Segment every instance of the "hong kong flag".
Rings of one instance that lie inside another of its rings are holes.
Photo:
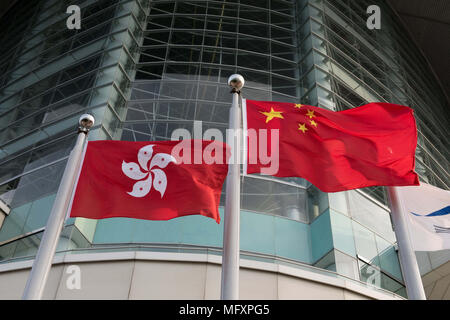
[[[372,186],[403,186],[419,184],[418,176],[414,171],[417,140],[417,133],[413,110],[408,107],[389,103],[372,103],[352,109],[336,112],[312,106],[300,104],[246,100],[244,106],[244,124],[247,128],[248,160],[247,173],[261,173],[281,177],[303,177],[324,192],[335,192]]]
[[[182,216],[198,214],[213,218],[220,224],[218,209],[222,187],[228,171],[228,167],[226,159],[229,155],[229,149],[224,143],[216,141],[184,140],[183,142],[177,141],[148,142],[108,141],[93,141],[88,143],[76,189],[71,210],[70,217],[81,217],[93,219],[99,219],[117,217],[125,217],[150,220],[167,220]]]

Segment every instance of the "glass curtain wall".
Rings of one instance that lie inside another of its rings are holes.
[[[304,102],[329,108],[333,110],[344,110],[377,101],[395,103],[409,106],[414,109],[418,128],[418,146],[416,156],[416,168],[421,180],[444,189],[449,189],[449,140],[447,136],[447,129],[450,124],[448,112],[448,102],[427,63],[399,22],[399,19],[384,1],[352,1],[310,0],[301,11],[299,27],[300,41],[302,45],[302,60],[300,64],[302,72],[301,87]],[[367,7],[374,4],[380,6],[382,13],[381,30],[370,30],[366,27]],[[386,201],[383,188],[368,188],[364,190],[384,203]]]
[[[123,124],[122,140],[137,141],[168,140],[176,129],[183,128],[189,130],[193,137],[196,132],[194,125],[201,126],[200,134],[211,128],[219,129],[225,138],[231,100],[230,90],[226,83],[229,76],[234,73],[241,73],[246,81],[243,97],[251,99],[296,102],[300,99],[298,62],[299,54],[296,32],[296,9],[294,1],[151,1],[141,53],[127,108],[126,120]],[[241,248],[246,251],[271,255],[312,264],[309,221],[328,210],[326,194],[320,192],[308,182],[300,178],[277,179],[253,175],[242,177],[242,193],[241,197],[242,219]],[[194,217],[185,217],[162,223],[121,219],[99,221],[93,243],[105,244],[113,242],[140,243],[163,243],[177,246],[194,244],[209,247],[222,247],[222,225],[216,226],[202,218],[201,222]],[[118,230],[119,224],[130,229],[129,236],[119,238],[108,230]],[[163,237],[155,237],[162,228],[169,228],[180,232],[164,233]],[[205,236],[205,228],[211,228],[220,238]],[[146,235],[130,232],[144,225],[147,231]],[[225,199],[223,195],[220,209],[222,213]]]
[[[130,82],[134,78],[135,64],[145,22],[147,5],[142,1],[101,0],[97,1],[73,1],[39,0],[41,1],[19,2],[1,19],[1,36],[0,67],[2,71],[0,77],[0,201],[11,209],[0,230],[0,260],[34,255],[50,211],[70,151],[74,143],[78,119],[81,114],[88,112],[96,117],[96,125],[89,135],[89,139],[118,139],[121,134],[119,122],[125,117],[125,103],[129,96]],[[80,219],[70,219],[61,241],[61,248],[83,245],[92,240],[93,223]],[[66,8],[74,3],[81,7],[81,30],[69,30],[66,26]]]
[[[227,127],[231,97],[230,90],[226,84],[229,74],[240,73],[245,77],[246,84],[243,94],[245,98],[253,99],[296,102],[299,98],[297,61],[298,57],[298,46],[294,30],[295,20],[295,3],[284,1],[152,1],[137,72],[127,110],[127,120],[124,126],[122,139],[135,141],[146,140],[169,140],[173,131],[178,128],[189,129],[194,136],[194,121],[201,121],[203,132],[210,128],[218,128],[224,136]],[[301,179],[284,179],[282,184],[252,176],[243,178],[243,209],[290,217],[308,223],[305,188],[311,185]]]
[[[337,111],[355,107],[372,102],[390,102],[409,106],[414,109],[418,128],[418,145],[416,153],[416,168],[421,180],[444,189],[449,189],[449,144],[447,130],[449,123],[448,103],[427,63],[400,23],[398,18],[385,1],[355,1],[309,0],[298,2],[299,16],[298,30],[301,53],[299,64],[301,76],[300,83],[302,103],[315,105]],[[330,194],[330,209],[334,251],[320,261],[319,265],[336,269],[341,273],[359,276],[360,280],[406,295],[401,283],[402,278],[395,248],[395,236],[392,230],[384,187],[363,188],[360,193],[353,191],[337,194]],[[371,5],[378,5],[381,10],[381,30],[370,30],[366,27],[367,9]]]

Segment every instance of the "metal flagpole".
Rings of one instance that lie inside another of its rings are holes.
[[[405,212],[402,200],[399,195],[398,187],[388,187],[388,193],[391,210],[391,214],[399,249],[399,255],[400,263],[405,283],[408,299],[413,300],[426,300],[426,297],[417,261],[411,242],[407,223],[405,220]]]
[[[241,75],[235,74],[229,77],[228,83],[232,88],[233,100],[230,112],[229,128],[233,139],[232,150],[232,158],[230,158],[229,168],[226,185],[226,195],[224,225],[222,263],[221,292],[221,300],[235,300],[239,299],[239,270],[240,248],[240,175],[241,129],[239,103],[240,90],[245,83],[244,79]]]
[[[83,151],[83,147],[89,130],[94,124],[94,116],[87,114],[80,116],[77,141],[73,149],[70,154],[54,203],[36,256],[23,294],[23,300],[41,300],[58,242],[63,226],[74,184],[78,166],[80,162]]]

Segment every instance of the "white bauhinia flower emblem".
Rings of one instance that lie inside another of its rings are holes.
[[[167,186],[167,178],[165,173],[160,169],[164,169],[170,162],[176,163],[176,159],[171,155],[163,153],[158,153],[152,158],[154,145],[147,145],[138,151],[138,164],[133,162],[128,163],[123,161],[122,166],[122,170],[125,175],[134,180],[141,180],[134,184],[132,192],[127,193],[134,197],[145,197],[150,191],[153,183],[153,187],[160,193],[162,199]],[[151,158],[150,166],[148,164]],[[154,176],[152,180],[152,172]],[[157,167],[159,168],[152,169],[152,168]],[[140,168],[142,168],[142,172]]]

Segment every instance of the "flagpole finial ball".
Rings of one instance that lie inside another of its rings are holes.
[[[95,121],[94,117],[92,115],[88,114],[84,114],[80,116],[79,123],[80,127],[85,128],[83,129],[88,129],[88,130],[94,125]]]
[[[228,85],[235,89],[239,90],[244,86],[245,82],[244,78],[240,75],[238,74],[234,74],[230,76],[228,80]]]

